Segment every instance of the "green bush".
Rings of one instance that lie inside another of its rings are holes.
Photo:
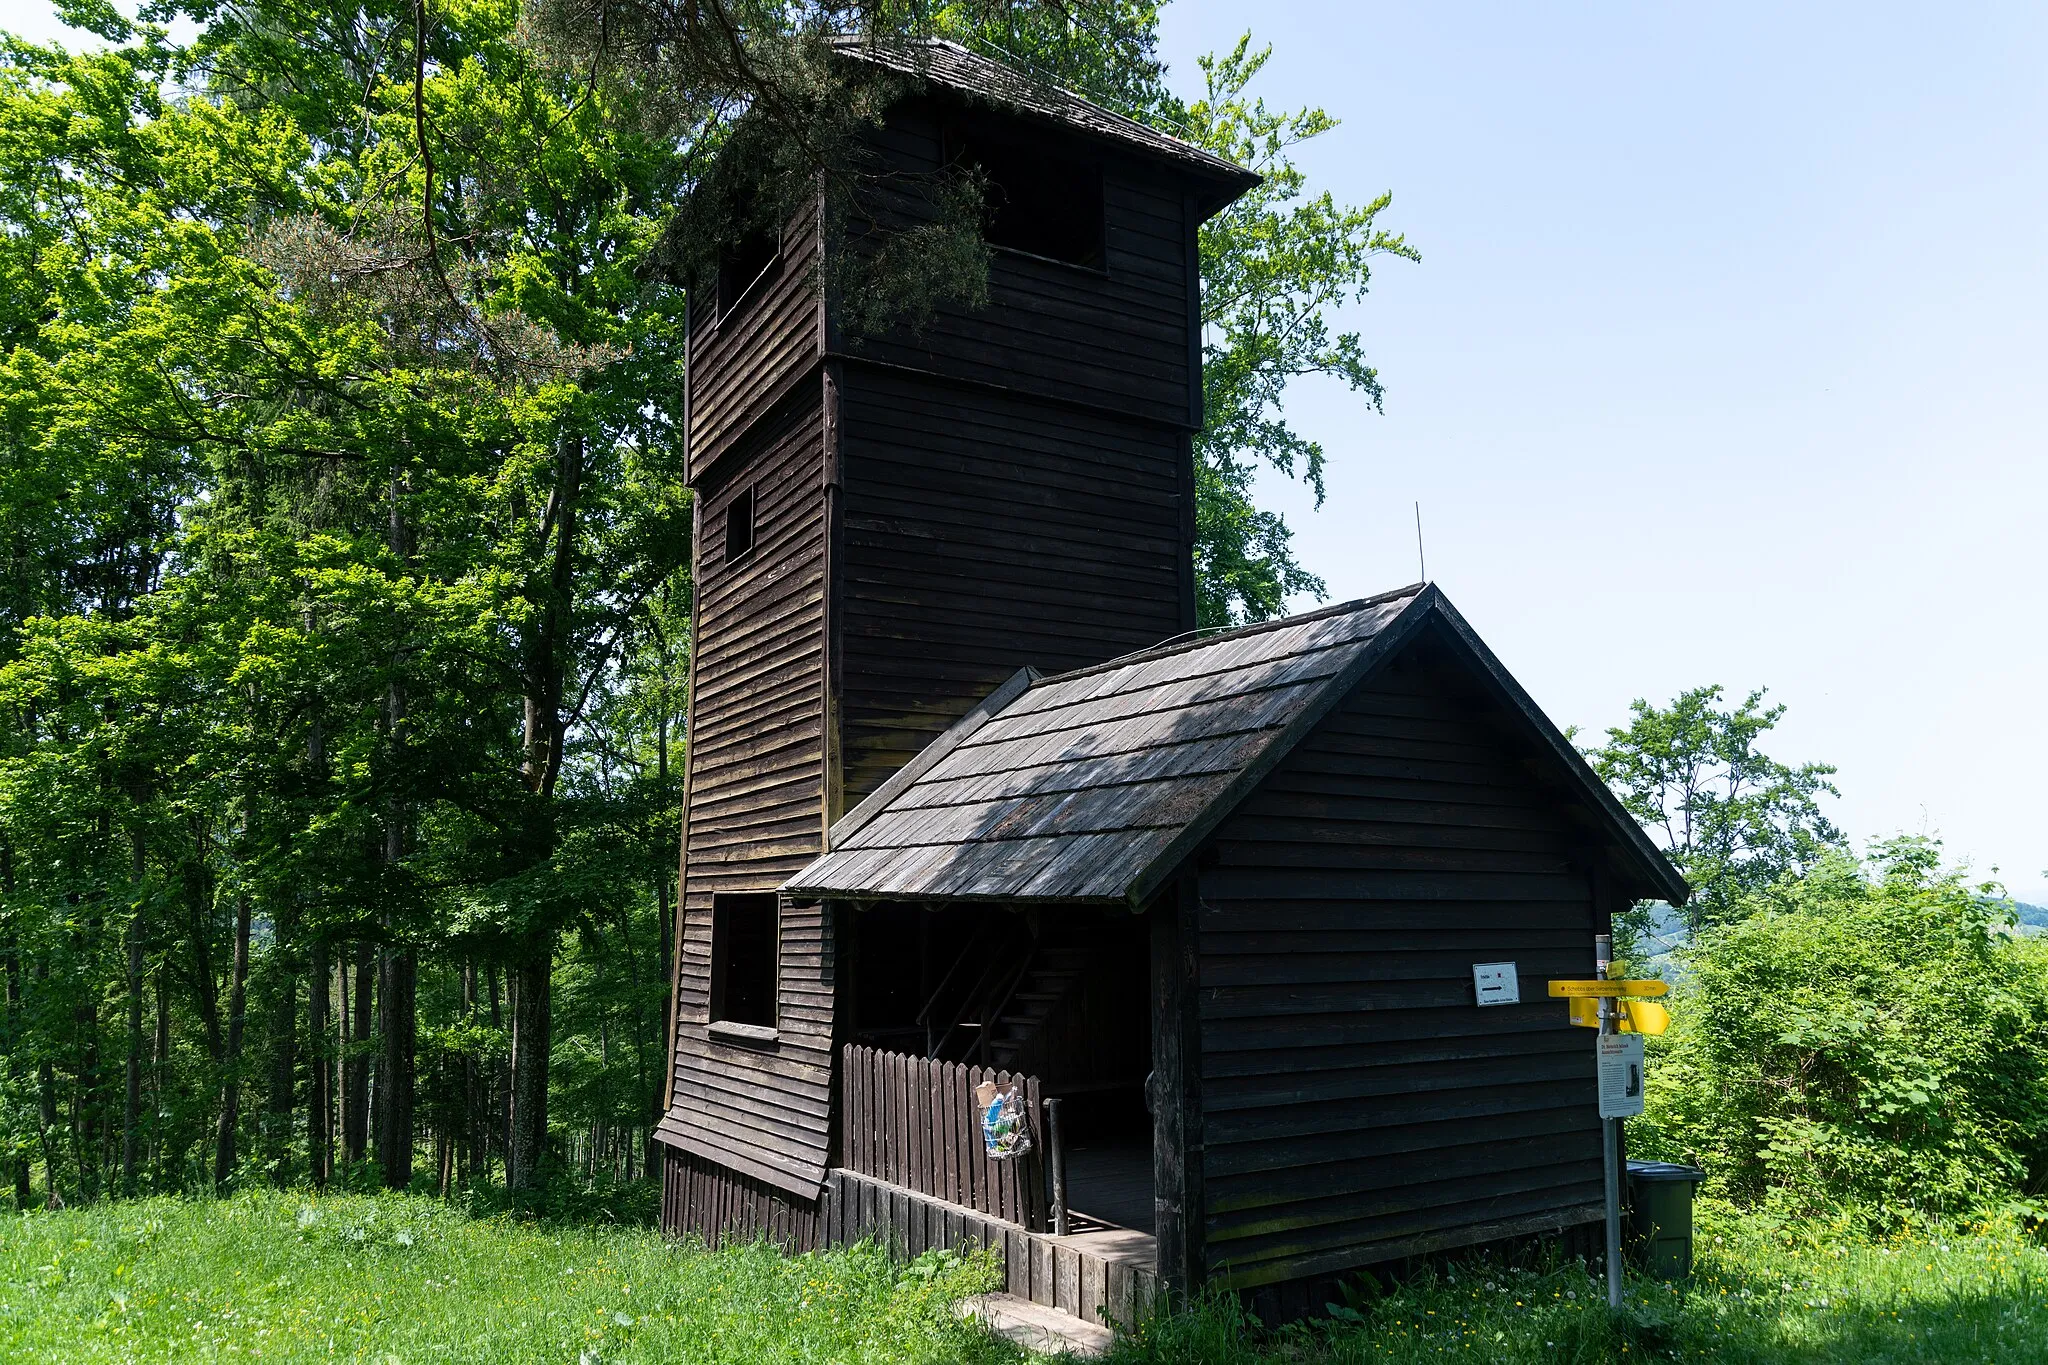
[[[1630,1124],[1630,1153],[1694,1162],[1707,1168],[1713,1188],[1746,1205],[1802,1216],[1853,1207],[1885,1226],[1919,1215],[1952,1217],[2006,1206],[2028,1213],[2048,1171],[2048,949],[2010,933],[2007,904],[1941,864],[1938,844],[1913,837],[1879,845],[1867,862],[1840,855],[1747,901],[1740,919],[1704,933],[1681,955],[1685,973],[1673,1002],[1674,1028],[1653,1053],[1644,1116]]]

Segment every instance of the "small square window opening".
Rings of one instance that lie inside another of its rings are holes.
[[[779,927],[778,895],[771,893],[721,894],[714,897],[712,935],[711,1021],[773,1028],[776,1024],[776,974]]]
[[[731,565],[743,559],[752,551],[755,541],[756,488],[751,486],[736,494],[728,503],[725,512],[724,564]]]

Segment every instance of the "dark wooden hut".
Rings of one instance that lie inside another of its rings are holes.
[[[671,1096],[665,1121],[664,1226],[711,1237],[767,1235],[795,1249],[879,1234],[907,1252],[977,1241],[1004,1248],[1011,1291],[1081,1315],[1128,1315],[1156,1285],[1228,1282],[1291,1314],[1319,1282],[1374,1261],[1582,1223],[1600,1216],[1600,1148],[1590,1042],[1543,993],[1547,978],[1586,975],[1613,910],[1638,897],[1683,898],[1684,884],[1440,594],[1426,586],[1216,637],[1193,639],[1191,435],[1200,419],[1198,225],[1252,181],[1229,164],[944,44],[916,56],[928,92],[896,108],[876,143],[904,166],[930,169],[960,145],[980,147],[1012,218],[996,251],[989,306],[845,352],[809,284],[820,216],[798,215],[770,263],[692,311],[690,438],[701,530]],[[1040,1133],[1031,1156],[997,1164],[981,1155],[970,1097],[984,1078],[1016,1083]],[[1072,1232],[1054,1236],[1043,1102],[1060,1100]],[[1479,1008],[1472,966],[1516,963],[1523,1002]],[[1042,210],[1058,230],[1018,226]]]

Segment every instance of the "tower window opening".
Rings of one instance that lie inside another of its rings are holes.
[[[714,897],[712,935],[711,1021],[774,1028],[777,1014],[776,986],[779,927],[778,895],[771,893],[718,894]]]
[[[750,294],[758,283],[776,272],[781,263],[780,234],[770,231],[756,230],[749,232],[720,252],[717,285],[717,312],[721,321],[732,313]]]
[[[949,159],[954,165],[975,170],[981,178],[984,202],[984,239],[992,246],[1094,270],[1104,266],[1104,198],[1101,168],[1089,162],[1026,144],[951,130],[949,137]]]
[[[734,496],[728,503],[725,511],[724,564],[728,566],[738,563],[751,553],[755,544],[756,524],[756,487],[750,486]]]

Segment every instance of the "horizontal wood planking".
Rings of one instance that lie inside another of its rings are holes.
[[[846,1045],[841,1061],[844,1167],[1039,1232],[1048,1227],[1044,1138],[1039,1081],[1034,1077],[934,1060],[857,1045]],[[1033,1147],[1025,1156],[1000,1162],[986,1156],[974,1091],[984,1082],[1022,1087]]]
[[[1182,629],[1178,566],[1186,547],[1179,503],[1181,447],[1169,431],[849,363],[842,398],[844,529],[840,624],[845,678],[841,712],[846,800],[854,804],[1020,666],[1051,672],[1085,666],[1147,646]]]
[[[945,303],[915,332],[905,329],[861,340],[854,354],[878,361],[1120,412],[1179,429],[1187,426],[1198,376],[1190,367],[1187,251],[1184,185],[1180,175],[1129,158],[1077,146],[1077,153],[1103,166],[1106,268],[1094,271],[999,250],[991,254],[987,306],[977,309]],[[939,113],[928,103],[910,102],[891,113],[889,128],[873,141],[885,164],[913,175],[929,174],[940,167]],[[887,199],[880,220],[907,224],[930,216],[910,192]]]
[[[722,320],[716,316],[716,288],[693,291],[687,372],[691,482],[698,483],[729,454],[770,405],[823,353],[818,301],[819,209],[811,204],[796,211],[785,228],[783,250],[774,274],[758,283]]]
[[[659,1130],[665,1139],[736,1172],[801,1197],[815,1197],[829,1163],[834,1052],[832,947],[826,913],[819,905],[785,905],[779,920],[777,1038],[767,1046],[714,1038],[708,1030],[713,896],[724,891],[770,892],[819,853],[822,846],[825,528],[818,488],[823,438],[816,403],[800,398],[784,403],[750,428],[707,497],[706,529],[718,527],[723,506],[741,488],[756,488],[755,547],[742,562],[728,567],[712,559],[723,537],[707,546],[698,582],[697,662],[686,867],[672,1104]]]
[[[1600,1147],[1590,1042],[1543,993],[1548,978],[1590,971],[1595,917],[1583,843],[1557,801],[1453,682],[1404,659],[1349,697],[1219,828],[1201,877],[1201,1009],[1208,1267],[1223,1282],[1245,1289],[1341,1271],[1429,1245],[1463,1245],[1576,1220],[1600,1194]],[[1472,962],[1515,960],[1524,1004],[1480,1009],[1472,1002]]]

